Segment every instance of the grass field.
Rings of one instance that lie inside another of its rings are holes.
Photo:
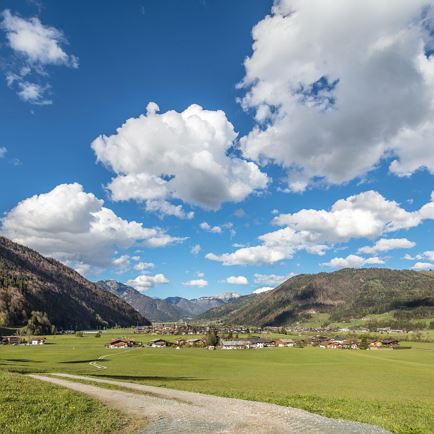
[[[258,350],[222,351],[209,351],[202,349],[165,349],[143,348],[123,350],[106,350],[103,344],[112,337],[128,333],[104,332],[101,338],[92,337],[58,336],[48,338],[49,345],[36,347],[26,346],[0,346],[0,369],[22,372],[39,371],[49,371],[107,376],[113,378],[212,394],[271,402],[302,408],[330,417],[350,419],[379,425],[398,433],[434,433],[434,344],[412,343],[412,350],[349,351],[312,348],[275,348]],[[93,367],[88,363],[103,355],[108,355],[100,364],[108,368],[103,370]],[[156,337],[148,335],[136,335],[137,339],[146,341]]]
[[[117,411],[109,409],[100,403],[83,395],[20,375],[0,371],[0,382],[1,386],[0,395],[0,430],[4,433],[31,434],[62,433],[80,434],[124,432],[122,433],[135,432],[136,423]]]

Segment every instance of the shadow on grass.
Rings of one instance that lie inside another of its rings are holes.
[[[98,360],[94,358],[95,359],[78,360],[65,361],[59,362],[62,364],[71,364],[88,363],[93,362]],[[104,360],[104,362],[106,361],[108,360]]]
[[[48,372],[47,370],[43,369],[38,369],[30,367],[14,367],[10,365],[5,367],[1,369],[7,372],[21,374],[25,375],[26,374],[39,374]]]
[[[203,381],[207,379],[203,379],[192,377],[183,377],[171,376],[173,377],[165,376],[138,376],[128,375],[96,374],[92,374],[93,377],[108,378],[122,380],[140,381],[144,380],[149,381],[149,380],[154,381]]]
[[[37,360],[26,359],[22,358],[12,358],[10,359],[3,359],[3,360],[11,362],[15,362],[30,363],[41,363],[41,361]]]

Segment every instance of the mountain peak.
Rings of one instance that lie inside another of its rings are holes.
[[[153,321],[162,322],[171,322],[183,319],[190,319],[205,312],[210,309],[232,301],[241,296],[237,293],[233,292],[228,292],[215,296],[207,296],[194,299],[188,299],[178,296],[168,297],[165,299],[153,298],[143,294],[129,286],[114,280],[103,280],[96,283],[98,286],[122,298],[139,312]]]

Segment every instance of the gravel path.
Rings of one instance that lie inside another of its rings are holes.
[[[383,429],[370,425],[347,421],[330,419],[301,410],[272,404],[225,398],[196,393],[158,387],[65,374],[53,374],[56,376],[29,375],[34,378],[60,385],[93,397],[112,407],[134,416],[147,417],[149,423],[143,433],[149,434],[164,433],[189,434],[221,433],[248,434],[318,433],[331,434],[356,433],[360,434],[389,433]],[[74,380],[91,380],[97,383],[105,383],[131,389],[131,392],[108,389],[92,385],[74,382]]]

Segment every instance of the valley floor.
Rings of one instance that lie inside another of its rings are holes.
[[[388,432],[377,427],[347,421],[330,419],[301,410],[270,404],[233,399],[132,383],[98,379],[91,377],[62,374],[48,375],[31,375],[31,377],[71,389],[88,395],[101,401],[105,404],[123,412],[132,417],[145,417],[149,422],[143,433],[149,434],[164,433],[189,434],[205,433],[262,434],[285,434],[307,432],[314,434],[338,434],[342,433],[377,434]],[[112,387],[110,389],[102,388],[108,385]]]
[[[406,342],[412,349],[367,351],[359,350],[330,350],[311,347],[301,348],[266,348],[259,350],[210,351],[199,348],[161,348],[107,349],[104,345],[112,338],[118,336],[134,336],[130,330],[108,330],[103,332],[102,337],[48,336],[46,346],[0,346],[0,373],[10,371],[25,374],[47,375],[58,372],[156,387],[157,389],[168,388],[186,392],[198,392],[202,394],[260,402],[301,409],[329,418],[350,420],[378,426],[395,433],[406,434],[434,433],[434,343]],[[31,419],[33,407],[37,409],[36,420],[51,422],[48,415],[51,411],[44,401],[50,394],[46,391],[30,392],[21,398],[31,402],[27,414],[23,411],[20,417]],[[9,402],[13,389],[5,395],[0,387],[0,404]],[[9,374],[19,381],[36,382],[25,375]],[[145,342],[158,336],[142,336]],[[66,408],[72,416],[71,405]],[[107,432],[95,429],[93,433]],[[177,336],[165,336],[167,340]],[[0,407],[0,423],[3,412]],[[57,401],[51,404],[56,409]],[[39,382],[48,387],[55,386]]]

